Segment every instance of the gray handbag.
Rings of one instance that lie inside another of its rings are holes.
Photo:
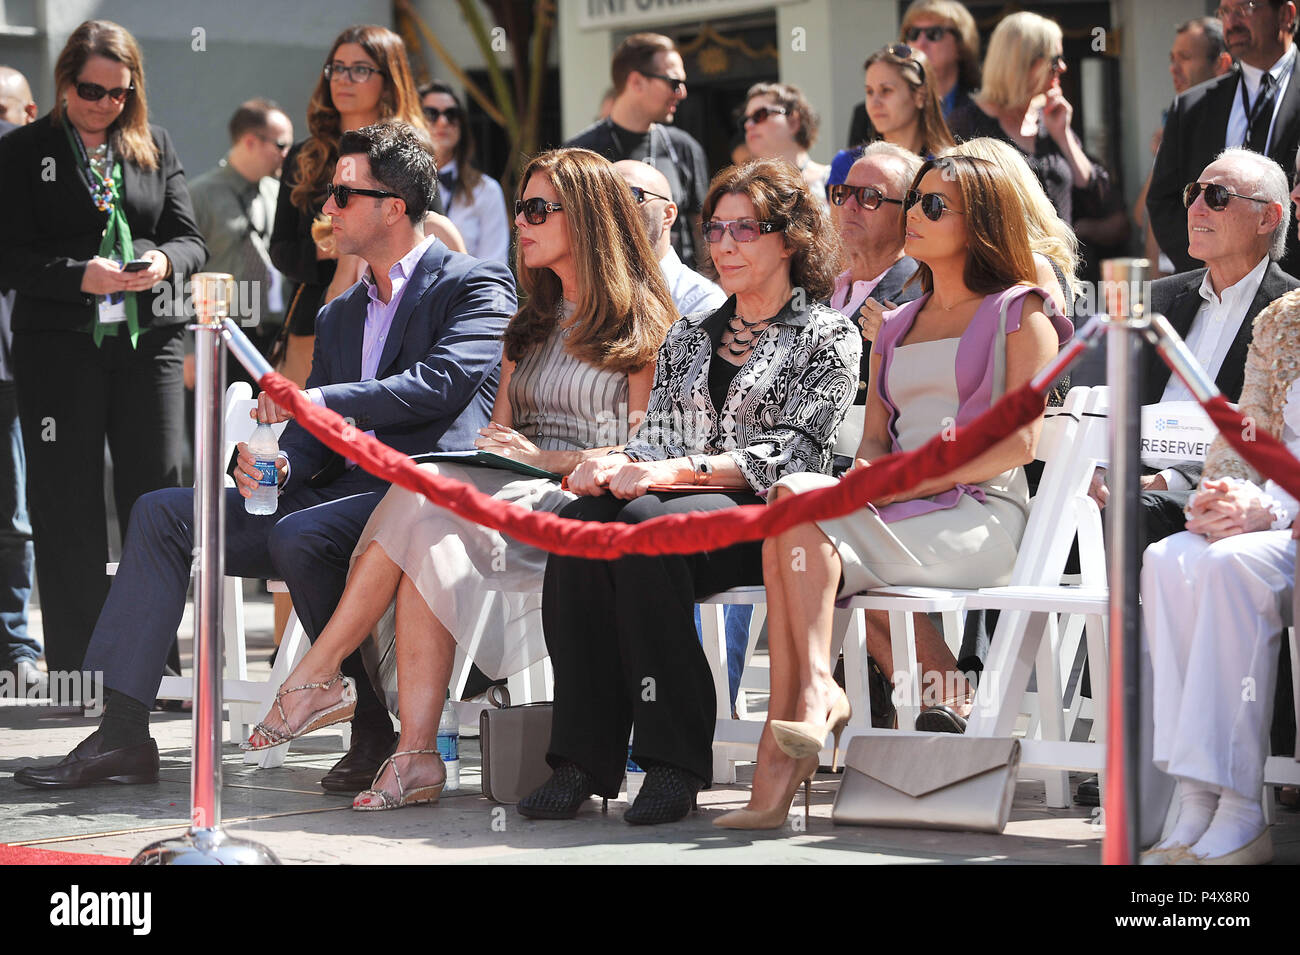
[[[482,759],[481,777],[483,794],[497,803],[514,804],[547,781],[552,771],[546,760],[550,740],[553,708],[550,702],[510,706],[508,693],[501,687],[494,687],[488,698],[497,706],[480,712],[480,743]]]
[[[1017,739],[971,738],[953,734],[921,737],[859,736],[851,740],[845,758],[845,770],[832,810],[832,822],[839,824],[980,831],[1002,833],[1010,813],[1020,759],[1020,745]]]

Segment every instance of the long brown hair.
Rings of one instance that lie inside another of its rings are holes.
[[[922,52],[903,44],[894,44],[871,55],[863,64],[864,72],[874,64],[883,63],[892,66],[911,91],[923,90],[918,119],[918,129],[921,139],[921,147],[919,151],[922,156],[933,155],[954,145],[954,139],[945,120],[932,75],[927,70],[926,58]],[[903,55],[904,49],[911,55]]]
[[[336,38],[325,60],[326,64],[332,62],[339,47],[349,43],[361,46],[381,71],[384,87],[379,104],[379,120],[395,118],[413,127],[422,138],[428,139],[425,122],[402,40],[396,33],[378,25],[355,25],[346,29]],[[322,72],[308,105],[307,120],[309,135],[297,155],[297,181],[290,196],[293,204],[304,212],[313,213],[333,174],[341,130],[340,114],[332,102],[329,79]]]
[[[75,94],[77,77],[91,56],[101,56],[119,63],[128,69],[134,90],[127,98],[121,113],[110,128],[109,139],[113,151],[123,159],[142,169],[153,170],[159,165],[159,150],[149,130],[142,55],[134,38],[125,28],[111,21],[89,20],[80,24],[68,39],[56,62],[55,69],[56,98],[53,115],[56,122],[64,119],[64,97]]]
[[[677,313],[630,190],[608,160],[587,149],[565,148],[541,153],[530,161],[520,176],[519,196],[523,194],[532,175],[545,175],[559,196],[563,220],[576,269],[579,295],[566,346],[571,354],[604,370],[633,372],[653,361]],[[509,323],[504,336],[505,356],[516,363],[528,350],[545,341],[557,322],[563,298],[562,282],[552,270],[528,268],[517,255],[518,284],[523,305]]]
[[[964,284],[974,293],[988,295],[1019,284],[1038,284],[1027,223],[1030,214],[1014,179],[996,163],[978,157],[951,154],[925,162],[914,178],[911,189],[919,190],[926,173],[939,169],[947,181],[956,181],[961,194],[967,235],[967,255],[963,275]],[[933,275],[927,263],[919,262],[917,273],[924,293],[933,292]],[[899,229],[905,238],[907,228],[906,213]]]
[[[715,208],[724,195],[735,194],[746,196],[753,206],[757,220],[778,222],[786,246],[794,253],[789,257],[790,280],[792,287],[803,288],[811,301],[822,301],[832,294],[840,265],[840,247],[824,203],[814,197],[798,171],[788,162],[778,159],[760,159],[723,169],[711,182],[702,208],[702,221],[706,223],[712,218]],[[703,254],[699,263],[701,273],[715,279],[718,273],[710,255]]]

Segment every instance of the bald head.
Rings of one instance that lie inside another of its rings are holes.
[[[657,258],[662,259],[667,253],[670,246],[670,230],[677,217],[677,206],[669,199],[655,197],[671,197],[671,188],[666,178],[658,169],[643,162],[632,160],[622,160],[613,164],[615,169],[630,186],[637,187],[655,195],[648,195],[639,207],[648,236]]]
[[[33,121],[37,115],[37,108],[33,100],[28,82],[21,72],[10,67],[0,65],[0,118],[16,125],[25,125]]]

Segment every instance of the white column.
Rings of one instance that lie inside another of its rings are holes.
[[[561,1],[558,5],[556,32],[558,41],[557,62],[561,65],[560,74],[561,117],[562,139],[567,140],[593,122],[598,112],[602,95],[611,84],[609,66],[613,51],[611,32],[607,30],[582,31],[578,27],[578,3]]]

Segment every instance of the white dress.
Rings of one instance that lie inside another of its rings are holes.
[[[377,542],[414,582],[430,608],[482,671],[493,679],[507,677],[546,656],[542,632],[540,591],[547,553],[460,517],[411,492],[395,487],[385,495],[361,535],[352,559],[359,557],[372,542]],[[600,370],[570,355],[563,347],[567,331],[558,325],[546,343],[528,353],[517,363],[508,387],[513,427],[543,450],[579,450],[622,443],[626,438],[628,387],[626,373]],[[576,497],[553,480],[523,477],[512,471],[439,463],[420,465],[466,483],[496,498],[528,509],[557,512]],[[392,710],[396,713],[395,632],[394,609],[391,605],[363,653]]]
[[[1253,801],[1260,797],[1277,674],[1281,628],[1290,620],[1297,545],[1289,529],[1243,533],[1209,543],[1202,535],[1184,531],[1151,545],[1145,552],[1142,572],[1143,634],[1153,666],[1154,761],[1158,767],[1173,776],[1225,788]],[[1283,441],[1294,454],[1300,449],[1300,379],[1295,380],[1287,393]],[[1271,481],[1261,490],[1278,501],[1293,519],[1297,504]]]

